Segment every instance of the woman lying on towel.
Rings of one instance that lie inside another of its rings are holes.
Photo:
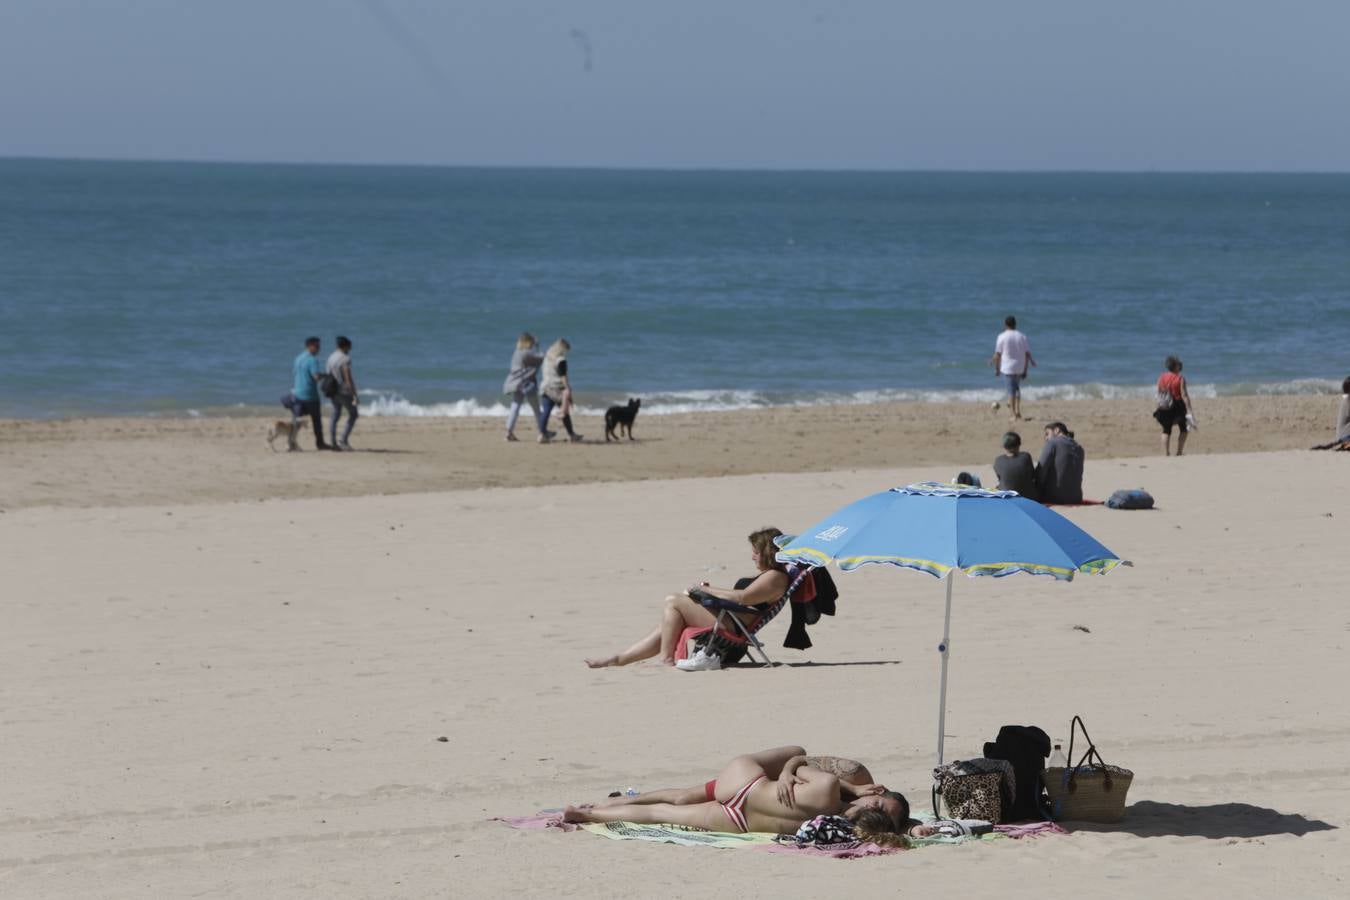
[[[911,827],[908,802],[902,795],[875,784],[854,784],[812,765],[801,747],[783,747],[733,758],[714,780],[699,788],[659,791],[596,806],[568,806],[563,817],[568,822],[627,822],[683,825],[712,831],[738,833],[759,832],[790,834],[818,815],[839,815],[853,822],[865,840],[880,843],[903,843],[903,836]],[[694,791],[702,795],[701,799],[690,796]]]
[[[715,626],[716,616],[698,603],[686,591],[666,597],[661,623],[651,632],[623,652],[608,657],[585,660],[591,668],[625,665],[659,655],[659,663],[674,667],[677,642],[686,627],[702,628]],[[770,527],[759,530],[749,535],[753,561],[759,574],[745,589],[724,589],[701,585],[691,586],[690,590],[696,589],[745,606],[753,606],[772,603],[780,598],[790,585],[784,566],[775,560],[777,549],[772,540],[783,533],[779,529]]]

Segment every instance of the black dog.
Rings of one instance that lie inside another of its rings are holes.
[[[612,406],[605,412],[605,438],[607,442],[612,439],[619,440],[619,432],[626,428],[629,440],[633,440],[632,433],[632,427],[641,404],[640,398],[630,398],[625,406]]]

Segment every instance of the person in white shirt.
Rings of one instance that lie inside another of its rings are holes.
[[[1029,343],[1026,336],[1017,329],[1016,317],[1010,315],[1005,318],[1005,330],[997,337],[995,352],[991,361],[996,373],[996,377],[1002,377],[1006,381],[1011,421],[1022,420],[1020,385],[1027,375],[1028,367],[1037,365],[1029,349]]]
[[[349,438],[358,417],[359,398],[354,380],[350,355],[352,347],[351,341],[344,336],[338,336],[336,339],[337,349],[327,358],[326,373],[336,381],[335,391],[330,397],[333,407],[333,414],[330,424],[330,445],[334,450],[351,451]],[[348,418],[340,441],[337,436],[338,422],[345,410]]]

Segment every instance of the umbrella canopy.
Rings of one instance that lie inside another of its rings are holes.
[[[844,572],[869,564],[886,564],[923,571],[946,580],[946,608],[943,638],[938,648],[942,658],[938,736],[938,766],[942,765],[953,574],[960,571],[972,576],[1002,576],[1023,572],[1069,581],[1076,573],[1103,574],[1121,565],[1130,565],[1073,523],[1047,507],[1011,492],[927,482],[876,493],[850,504],[811,526],[781,549],[776,558],[781,562],[822,566],[835,562]]]
[[[917,569],[942,578],[956,568],[970,575],[1004,576],[1021,571],[1070,581],[1077,572],[1102,574],[1125,562],[1069,520],[1049,508],[1010,492],[926,482],[872,494],[839,510],[802,532],[777,554],[778,561],[819,566],[835,563],[845,572],[866,564],[887,564]]]

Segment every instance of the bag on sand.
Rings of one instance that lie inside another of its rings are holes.
[[[1046,759],[1051,752],[1051,742],[1044,730],[1035,726],[1006,725],[1000,728],[995,740],[984,745],[984,757],[1005,760],[1012,764],[1015,775],[1015,794],[1009,808],[1005,810],[1005,821],[1044,820],[1046,813],[1042,782]]]
[[[1133,778],[1133,772],[1117,766],[1105,764],[1090,738],[1080,717],[1075,716],[1071,723],[1071,735],[1068,756],[1069,768],[1048,768],[1045,773],[1045,785],[1051,801],[1051,816],[1055,821],[1070,820],[1106,823],[1114,823],[1123,820],[1126,795]],[[1081,730],[1088,748],[1075,765],[1074,761],[1074,738],[1077,730]]]
[[[1154,498],[1147,492],[1142,489],[1122,489],[1112,493],[1105,504],[1108,508],[1129,510],[1152,509],[1154,505]]]
[[[1002,821],[1003,810],[1001,792],[1002,776],[998,771],[963,774],[962,764],[958,762],[934,769],[934,790],[941,799],[948,816],[957,819],[979,819],[996,823]]]

